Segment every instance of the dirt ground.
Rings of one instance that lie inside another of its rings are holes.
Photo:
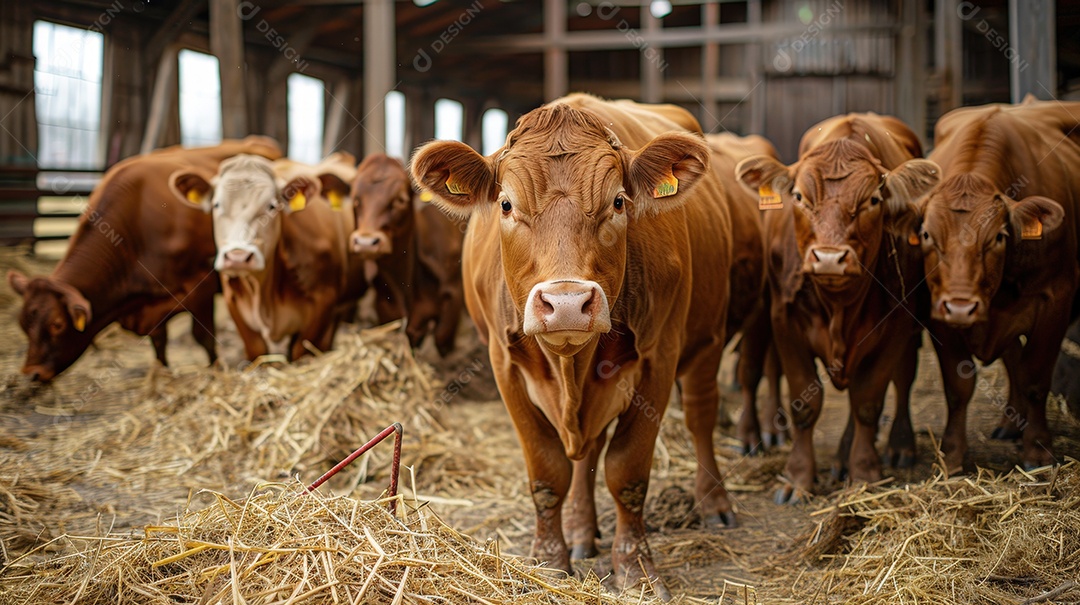
[[[169,369],[154,368],[150,342],[112,326],[99,336],[94,347],[48,388],[31,388],[19,373],[27,343],[16,322],[20,302],[5,282],[0,288],[0,337],[7,344],[0,353],[0,460],[20,460],[23,477],[13,477],[10,465],[0,464],[0,481],[26,481],[26,466],[36,469],[32,479],[55,492],[30,511],[12,515],[0,501],[0,536],[5,562],[50,537],[141,530],[200,502],[197,490],[205,487],[243,498],[258,482],[296,475],[309,482],[324,470],[302,462],[288,468],[260,468],[257,454],[250,453],[251,467],[201,473],[199,466],[175,468],[148,453],[146,467],[119,470],[104,463],[113,454],[89,436],[81,447],[71,447],[72,439],[103,425],[121,432],[136,411],[171,378],[196,390],[218,371],[235,372],[243,364],[242,347],[224,308],[218,305],[217,328],[225,370],[207,370],[205,355],[188,333],[189,318],[178,318],[170,324]],[[717,427],[716,439],[727,486],[741,522],[736,530],[701,530],[692,499],[694,465],[691,446],[676,402],[668,411],[657,447],[646,517],[656,563],[673,593],[702,598],[734,597],[736,602],[803,602],[820,587],[806,585],[781,566],[779,555],[791,551],[814,525],[820,499],[801,505],[776,505],[771,501],[788,448],[753,457],[739,455],[732,427]],[[455,353],[440,360],[429,341],[416,356],[435,368],[435,401],[447,401],[431,431],[408,434],[403,455],[405,487],[413,485],[449,525],[480,540],[498,538],[503,552],[527,556],[534,524],[523,461],[510,420],[499,400],[483,349],[466,321]],[[979,385],[969,413],[969,452],[964,467],[1007,471],[1020,461],[1017,444],[988,439],[1002,412],[993,402],[1007,399],[1007,382],[1000,363],[981,369]],[[933,475],[932,436],[943,433],[945,406],[932,347],[921,349],[919,372],[912,398],[912,416],[918,438],[918,462],[914,470],[886,471],[899,484],[924,481]],[[818,461],[818,492],[826,495],[831,489],[829,467],[846,419],[847,396],[827,386],[825,410],[815,432]],[[1080,427],[1056,408],[1048,411],[1057,458],[1080,457]],[[614,510],[601,478],[598,484],[602,553],[609,546],[614,526]],[[352,474],[348,482],[331,484],[334,490],[351,489],[356,497],[376,498],[383,485]],[[0,258],[4,274],[9,267],[45,273],[49,266],[9,251]],[[163,413],[153,430],[165,436],[170,430],[169,414],[181,414],[196,392]],[[433,454],[439,431],[451,431],[465,448]],[[739,412],[735,392],[727,388],[723,412],[734,422]],[[723,385],[731,384],[731,356],[719,375]],[[887,428],[893,405],[890,393],[882,423]],[[327,451],[325,460],[340,459],[340,451]],[[888,430],[882,430],[877,449],[882,450]],[[143,443],[144,434],[130,437],[130,443]],[[603,573],[605,556],[593,563]],[[357,446],[368,437],[356,434]]]

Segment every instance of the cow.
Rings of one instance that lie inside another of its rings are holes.
[[[457,330],[464,307],[464,295],[461,280],[461,254],[465,222],[454,221],[432,204],[423,203],[413,188],[409,175],[401,161],[380,153],[367,155],[357,168],[351,189],[355,228],[350,237],[350,249],[369,266],[367,277],[376,293],[375,308],[380,323],[407,317],[406,331],[412,347],[418,347],[429,332],[433,334],[437,350],[444,358],[453,349]]]
[[[273,160],[282,156],[278,143],[266,137],[252,136],[242,140],[226,140],[218,146],[188,149],[171,147],[124,160],[108,170],[93,191],[64,256],[49,276],[31,278],[13,270],[8,275],[9,284],[24,300],[19,321],[30,342],[22,372],[36,381],[49,382],[77,360],[100,331],[116,320],[126,330],[151,338],[157,360],[166,366],[167,320],[181,312],[191,312],[193,337],[207,352],[211,365],[217,360],[213,307],[218,284],[213,267],[214,249],[210,219],[187,204],[176,204],[166,182],[170,174],[187,166],[213,171],[221,161],[240,153],[257,154]]]
[[[331,349],[342,306],[349,307],[347,293],[362,293],[363,288],[350,283],[357,273],[355,263],[350,272],[346,238],[352,229],[352,213],[333,209],[333,200],[343,200],[347,195],[355,161],[349,154],[335,154],[316,167],[303,167],[285,159],[274,164],[261,157],[241,154],[222,163],[216,175],[181,169],[169,177],[169,185],[179,199],[188,200],[213,216],[213,238],[218,250],[214,266],[220,274],[224,299],[244,344],[246,358],[252,361],[264,355],[279,355],[293,361],[311,352]]]
[[[921,146],[915,134],[898,119],[867,113],[833,117],[813,126],[801,139],[798,162],[786,167],[767,155],[747,158],[736,167],[740,181],[760,194],[763,207],[783,205],[766,213],[765,227],[774,340],[789,387],[793,448],[785,467],[786,481],[776,494],[777,503],[800,501],[812,493],[816,467],[812,436],[822,406],[823,390],[815,359],[821,359],[834,387],[848,390],[853,427],[850,444],[842,442],[835,473],[849,472],[854,481],[875,481],[881,479],[881,464],[875,449],[876,430],[889,381],[896,383],[898,418],[908,419],[907,404],[915,374],[920,321],[918,317],[922,263],[920,250],[901,232],[912,202],[937,182],[937,167],[921,157]],[[909,422],[896,421],[890,439],[890,449],[904,452],[907,465],[914,461],[914,436]]]
[[[572,94],[521,116],[502,148],[486,158],[460,142],[435,141],[418,148],[410,164],[413,177],[446,211],[470,218],[462,255],[466,305],[488,349],[497,384],[523,447],[537,518],[532,555],[570,572],[571,559],[596,553],[597,526],[593,490],[597,462],[611,425],[615,424],[605,456],[606,482],[616,506],[616,528],[611,550],[614,582],[625,587],[645,576],[660,596],[669,596],[656,572],[648,546],[643,515],[656,436],[675,380],[679,376],[686,424],[692,433],[698,466],[696,496],[707,525],[734,524],[735,518],[714,455],[712,436],[719,402],[717,374],[724,344],[731,258],[731,224],[721,183],[711,169],[709,150],[700,133],[686,131],[663,114],[680,110]],[[572,547],[568,553],[563,524],[563,501],[571,502],[566,528]],[[681,111],[682,122],[696,124],[688,112]]]
[[[1077,236],[1080,225],[1080,138],[1073,134],[1080,125],[1080,103],[1040,102],[1031,99],[1020,105],[990,105],[953,110],[941,118],[935,128],[936,146],[930,158],[940,166],[943,181],[917,206],[919,220],[911,235],[921,241],[930,296],[931,328],[940,361],[950,416],[942,444],[948,468],[961,467],[966,449],[966,407],[976,388],[976,369],[972,356],[985,363],[1003,359],[1009,378],[1009,394],[995,438],[1022,437],[1022,463],[1030,468],[1054,461],[1045,410],[1055,362],[1071,318],[1076,318],[1074,300],[1080,277]]]
[[[737,427],[737,436],[743,444],[743,454],[760,453],[765,447],[781,445],[786,437],[788,421],[780,405],[779,360],[772,342],[769,297],[765,276],[765,257],[762,213],[759,209],[758,198],[742,187],[736,178],[735,168],[742,159],[757,155],[778,158],[776,150],[767,139],[754,135],[742,137],[729,133],[705,135],[711,151],[713,169],[721,180],[730,200],[729,207],[732,219],[733,261],[731,267],[731,295],[726,332],[729,338],[736,333],[742,334],[738,347],[740,353],[736,371],[743,401],[742,412]],[[762,431],[756,403],[757,386],[764,373],[770,393],[761,414],[766,420],[766,430]]]

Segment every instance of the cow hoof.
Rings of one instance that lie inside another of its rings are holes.
[[[730,529],[738,527],[736,515],[734,510],[706,516],[704,520],[705,527],[721,527],[726,529]]]
[[[573,561],[579,561],[596,557],[599,553],[594,544],[577,544],[572,546],[570,553],[570,559]]]
[[[755,457],[763,453],[763,443],[752,445],[748,443],[744,443],[742,447],[741,452],[743,456]]]
[[[809,498],[809,494],[803,490],[790,485],[784,485],[777,490],[774,497],[774,502],[779,505],[789,504],[790,505],[797,505],[807,502]]]
[[[833,482],[837,483],[841,483],[845,481],[848,477],[848,471],[846,467],[840,466],[835,465],[830,468],[830,475]]]
[[[771,448],[782,447],[785,443],[785,436],[781,433],[763,433],[763,443],[767,445]]]
[[[1013,440],[1018,439],[1022,436],[1021,432],[1014,429],[999,426],[994,429],[991,434],[991,439],[998,440]]]
[[[900,469],[909,469],[914,467],[916,460],[914,454],[901,453],[896,456],[894,467]]]

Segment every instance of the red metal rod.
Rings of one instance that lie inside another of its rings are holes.
[[[313,491],[374,446],[382,441],[392,433],[395,433],[394,448],[391,470],[391,479],[388,497],[393,498],[397,493],[400,464],[400,454],[403,429],[400,423],[394,423],[383,430],[377,435],[337,464],[305,489],[305,493]],[[390,501],[391,513],[396,510],[396,501]]]

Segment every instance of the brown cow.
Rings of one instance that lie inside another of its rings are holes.
[[[657,577],[646,540],[643,511],[657,432],[676,376],[680,376],[686,421],[694,438],[698,467],[696,494],[707,523],[735,522],[714,456],[712,434],[718,407],[717,371],[723,349],[731,255],[731,224],[720,182],[710,168],[709,150],[700,136],[682,131],[675,123],[647,105],[609,102],[576,93],[523,115],[502,149],[484,158],[462,143],[441,140],[421,147],[413,157],[412,174],[446,210],[471,217],[463,258],[467,307],[488,347],[497,383],[523,446],[538,520],[532,554],[563,570],[571,570],[562,521],[562,506],[570,491],[569,536],[575,553],[595,552],[596,520],[592,493],[596,463],[610,425],[617,420],[605,458],[606,481],[618,512],[611,559],[617,583],[636,582],[644,571],[662,596],[668,594]]]
[[[10,286],[25,299],[19,322],[30,341],[23,372],[40,381],[49,381],[72,364],[101,330],[114,321],[136,334],[150,336],[158,361],[166,365],[166,320],[185,310],[193,315],[192,334],[214,363],[216,356],[212,300],[219,286],[213,272],[214,249],[210,219],[187,204],[176,204],[167,184],[170,173],[188,166],[213,171],[221,161],[239,153],[258,154],[274,160],[282,155],[275,140],[255,136],[236,141],[226,141],[215,147],[188,149],[173,147],[124,160],[108,170],[94,191],[63,258],[49,277],[29,278],[15,271],[8,273]]]
[[[936,183],[937,167],[917,157],[922,153],[917,137],[898,119],[871,114],[851,114],[832,118],[810,129],[800,144],[800,160],[788,168],[763,155],[739,163],[739,179],[761,195],[764,202],[784,200],[784,209],[769,211],[765,217],[774,338],[789,386],[794,446],[785,468],[789,482],[777,493],[777,502],[800,499],[812,491],[816,467],[811,435],[822,406],[822,386],[814,358],[822,359],[833,385],[840,389],[850,388],[850,412],[855,425],[849,454],[840,457],[855,480],[875,481],[881,478],[880,462],[873,447],[888,382],[897,384],[899,417],[907,418],[907,401],[914,378],[919,328],[916,290],[921,281],[921,254],[895,226],[910,212],[908,204]],[[909,424],[899,423],[890,442],[894,448],[914,451],[914,439]]]
[[[732,222],[733,259],[731,271],[731,296],[726,333],[730,339],[737,331],[743,335],[739,343],[739,358],[736,371],[743,399],[743,409],[737,429],[745,454],[756,454],[766,446],[780,445],[786,436],[788,421],[780,405],[779,360],[772,342],[769,297],[765,276],[765,257],[762,214],[758,206],[758,197],[740,185],[736,177],[735,169],[740,160],[760,154],[777,159],[776,150],[767,139],[754,135],[742,137],[729,133],[705,135],[712,153],[713,169],[721,180],[729,197]],[[763,374],[768,378],[769,396],[762,411],[767,430],[762,431],[756,403],[756,389]]]
[[[318,166],[305,169],[286,159],[275,164],[257,156],[240,155],[222,163],[215,177],[198,171],[177,171],[169,181],[179,199],[187,199],[213,214],[213,237],[219,251],[214,266],[221,274],[225,302],[241,336],[249,361],[268,354],[287,356],[291,361],[309,353],[308,344],[323,352],[331,348],[339,317],[338,306],[347,302],[346,292],[361,290],[351,285],[346,240],[352,226],[351,213],[333,209],[328,199],[345,197],[355,160],[347,154],[336,154]]]
[[[401,162],[384,154],[371,154],[362,160],[352,185],[352,198],[356,227],[350,238],[351,251],[369,263],[369,278],[376,292],[375,306],[380,322],[384,323],[404,317],[408,318],[406,330],[412,347],[418,347],[429,331],[433,333],[437,350],[444,357],[452,350],[464,305],[463,287],[461,281],[461,253],[465,222],[454,221],[433,205],[420,202],[412,186],[409,176]]]
[[[942,446],[949,468],[961,467],[966,447],[966,407],[977,383],[973,356],[986,363],[1002,358],[1009,374],[1010,391],[1002,422],[994,434],[999,437],[1023,436],[1022,462],[1029,467],[1050,463],[1053,459],[1045,409],[1054,363],[1071,317],[1080,273],[1077,261],[1077,235],[1080,224],[1080,149],[1075,133],[1080,124],[1080,103],[1030,101],[1018,106],[992,105],[955,110],[942,117],[936,126],[936,147],[930,158],[941,166],[943,179],[919,208],[922,219],[920,236],[931,297],[932,332],[935,336],[949,408],[949,420]]]

